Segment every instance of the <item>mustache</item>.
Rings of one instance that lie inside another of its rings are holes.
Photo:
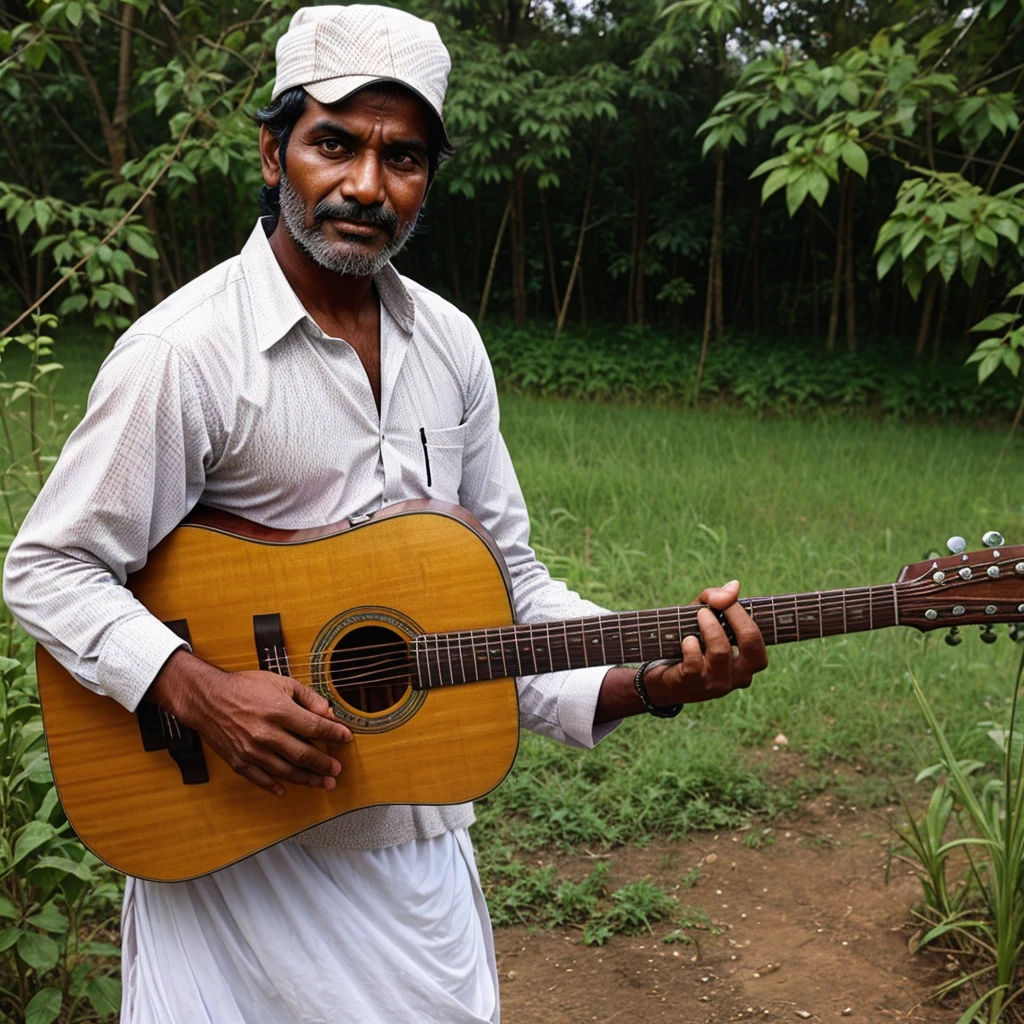
[[[346,220],[356,223],[363,223],[384,229],[393,238],[400,225],[399,218],[394,212],[382,206],[366,206],[354,201],[333,202],[328,200],[322,200],[313,208],[314,223],[319,224],[326,219]]]

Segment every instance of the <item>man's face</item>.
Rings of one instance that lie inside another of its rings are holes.
[[[280,185],[281,221],[294,242],[318,265],[343,275],[366,276],[378,272],[400,249],[413,230],[428,187],[428,116],[423,102],[401,88],[371,87],[330,108],[308,97],[305,110],[293,129],[286,153],[287,173],[280,166],[277,144],[264,129],[261,135],[264,179],[268,185]]]

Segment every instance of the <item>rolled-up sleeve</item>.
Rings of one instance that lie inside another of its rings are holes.
[[[4,573],[4,600],[23,627],[84,685],[134,710],[167,658],[183,642],[135,599],[123,585],[128,575],[144,566],[149,551],[177,525],[202,494],[211,445],[200,395],[192,375],[176,350],[160,337],[139,335],[123,339],[104,363],[91,392],[85,416],[68,440],[62,455],[23,524],[7,556]]]
[[[477,332],[468,321],[464,325],[466,344],[470,347],[469,374],[466,384],[466,438],[460,500],[485,526],[499,546],[511,576],[516,617],[519,622],[540,622],[604,614],[606,610],[585,599],[551,576],[530,545],[530,525],[526,506],[508,450],[500,433],[498,400],[490,362]],[[521,722],[526,728],[573,746],[591,748],[618,725],[617,721],[595,726],[594,719],[601,686],[609,666],[600,666],[518,678]]]

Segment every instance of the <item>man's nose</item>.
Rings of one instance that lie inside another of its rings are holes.
[[[371,152],[363,152],[348,163],[346,178],[342,184],[342,189],[345,199],[357,202],[364,206],[369,206],[383,203],[386,198],[384,190],[382,169],[376,155]]]

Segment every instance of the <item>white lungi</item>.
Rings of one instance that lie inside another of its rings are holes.
[[[285,842],[203,878],[183,883],[158,883],[128,878],[122,917],[123,969],[122,1024],[467,1024],[498,1022],[498,989],[491,927],[467,832],[461,831],[372,851],[313,848]]]

